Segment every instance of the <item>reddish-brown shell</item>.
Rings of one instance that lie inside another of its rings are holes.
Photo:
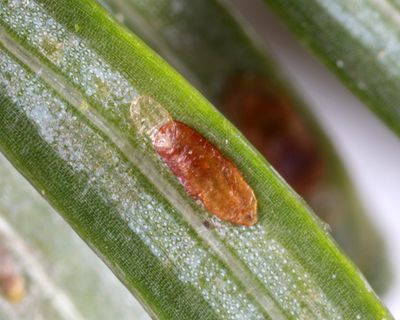
[[[210,142],[195,130],[180,122],[171,120],[159,128],[153,138],[153,144],[156,151],[167,165],[178,178],[190,196],[201,201],[207,210],[221,219],[236,224],[248,226],[254,225],[257,221],[257,202],[253,191],[247,183],[235,165],[228,159]]]

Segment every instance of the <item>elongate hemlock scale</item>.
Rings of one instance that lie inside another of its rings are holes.
[[[238,225],[253,226],[257,221],[257,202],[253,191],[244,179],[237,167],[228,159],[210,142],[195,130],[183,123],[173,120],[165,109],[149,97],[141,96],[131,104],[131,116],[133,121],[137,126],[140,133],[148,135],[156,151],[170,169],[183,185],[187,193],[192,197],[201,201],[205,208],[210,212],[221,219]]]
[[[20,302],[24,297],[26,293],[26,289],[25,280],[20,269],[11,253],[4,247],[0,244],[0,295],[4,296],[9,302],[16,303]]]
[[[305,199],[310,199],[319,187],[324,178],[325,170],[324,160],[311,132],[301,117],[297,114],[290,101],[284,94],[262,77],[250,74],[240,74],[230,79],[221,100],[222,109],[225,114],[263,155],[292,187]]]

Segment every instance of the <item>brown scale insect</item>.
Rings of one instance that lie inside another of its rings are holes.
[[[310,132],[293,109],[289,100],[285,97],[262,77],[251,75],[239,75],[231,79],[221,100],[222,109],[225,114],[266,158],[291,186],[303,197],[309,198],[317,188],[324,175],[324,162]]]
[[[148,134],[156,151],[165,163],[179,180],[187,192],[191,197],[200,201],[208,211],[223,220],[236,224],[247,226],[253,226],[257,221],[257,202],[253,191],[244,179],[237,167],[228,159],[208,140],[192,128],[181,122],[172,120],[166,110],[150,98],[141,96],[132,103],[131,110],[131,116],[134,123],[138,124],[139,132]],[[147,121],[143,121],[147,110],[154,110],[150,113],[158,115]],[[155,108],[159,108],[158,112],[154,112]]]
[[[20,271],[16,266],[15,262],[10,255],[4,248],[0,247],[0,293],[8,300],[13,303],[17,303],[21,301],[25,295],[25,281]]]

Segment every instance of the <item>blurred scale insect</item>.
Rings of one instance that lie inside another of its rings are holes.
[[[4,248],[0,246],[0,293],[9,301],[13,303],[17,303],[21,301],[25,295],[25,282],[24,278],[21,273],[20,269],[17,267],[16,262],[8,251]]]
[[[200,201],[208,211],[222,220],[235,224],[246,226],[253,226],[257,221],[257,202],[253,191],[244,179],[237,167],[228,159],[210,142],[198,132],[182,122],[173,120],[167,110],[151,98],[147,96],[140,96],[132,102],[130,110],[131,118],[139,134],[146,136],[150,139],[155,150],[164,162],[178,179],[188,194],[193,198]]]
[[[318,187],[324,176],[324,161],[310,131],[300,117],[293,108],[290,101],[284,96],[282,92],[262,77],[250,74],[243,74],[232,77],[228,82],[221,100],[222,111],[241,131],[250,141],[266,158],[290,185],[302,196],[307,199],[311,197]]]

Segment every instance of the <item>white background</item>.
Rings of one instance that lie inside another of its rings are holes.
[[[287,27],[265,5],[261,0],[230,0],[242,17],[250,22],[260,41],[274,54],[305,101],[311,108],[334,143],[348,170],[361,197],[373,220],[382,233],[387,245],[390,262],[394,271],[394,278],[390,290],[382,298],[396,319],[400,319],[400,248],[400,216],[399,212],[400,204],[400,139],[393,133],[365,106],[345,88],[339,80],[296,41]]]

